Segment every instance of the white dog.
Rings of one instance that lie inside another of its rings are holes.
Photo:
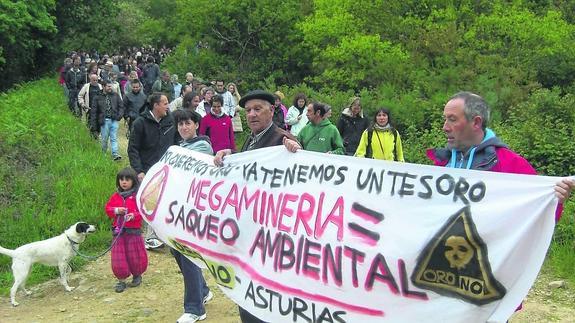
[[[67,277],[69,270],[69,261],[77,254],[72,248],[78,249],[78,245],[84,241],[87,234],[95,232],[96,227],[83,222],[79,222],[73,225],[60,235],[49,239],[33,242],[12,250],[0,247],[0,253],[12,257],[12,270],[14,278],[14,284],[11,289],[10,294],[11,302],[14,307],[20,304],[15,300],[16,292],[21,287],[28,295],[32,293],[26,289],[25,284],[33,263],[40,263],[50,266],[58,266],[60,274],[60,281],[67,291],[71,291],[74,289],[68,285]]]

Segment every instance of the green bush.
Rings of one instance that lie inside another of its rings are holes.
[[[532,93],[526,101],[510,108],[510,117],[499,126],[497,132],[511,147],[520,153],[542,174],[553,176],[565,176],[575,174],[575,165],[573,161],[575,157],[574,125],[575,121],[575,112],[572,108],[575,104],[575,96],[571,95],[562,96],[559,89],[550,90],[541,89]]]
[[[573,268],[575,268],[575,221],[573,215],[575,211],[575,202],[569,201],[564,207],[562,218],[556,226],[552,244],[550,248],[548,260],[555,273],[561,278],[568,279],[571,283],[575,283],[575,275],[573,275]]]

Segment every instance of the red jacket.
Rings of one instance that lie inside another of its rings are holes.
[[[121,195],[116,191],[110,198],[108,202],[106,203],[105,210],[108,216],[115,221],[113,221],[113,226],[120,227],[121,225],[120,219],[124,217],[115,215],[115,207],[126,207],[127,209],[126,214],[132,213],[135,217],[130,221],[126,222],[124,228],[140,229],[142,224],[142,217],[138,210],[136,202],[136,193],[129,196],[124,200]]]

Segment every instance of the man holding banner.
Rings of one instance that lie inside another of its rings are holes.
[[[444,120],[443,130],[447,136],[447,148],[431,149],[427,150],[427,156],[433,161],[435,165],[448,167],[498,172],[535,175],[536,171],[525,159],[507,147],[487,126],[490,114],[490,110],[484,99],[478,95],[470,92],[459,92],[450,98],[444,108]],[[560,219],[562,208],[562,203],[569,197],[571,189],[575,186],[575,180],[566,178],[556,184],[555,191],[560,203],[556,213],[556,222]]]
[[[440,166],[508,173],[527,174],[536,175],[535,169],[522,157],[507,147],[487,126],[490,114],[490,110],[484,99],[478,95],[470,92],[463,91],[452,96],[444,108],[444,121],[443,130],[447,136],[447,148],[429,149],[426,154],[436,165]],[[571,191],[575,184],[573,179],[565,178],[556,184],[554,189],[559,202],[555,214],[555,222],[559,221],[563,208],[563,202],[568,199]],[[520,303],[517,310],[523,308]]]
[[[251,134],[242,147],[241,152],[267,147],[282,145],[284,138],[290,138],[295,139],[290,133],[276,126],[273,122],[273,114],[275,102],[275,97],[271,94],[261,90],[254,90],[249,93],[239,101],[239,105],[245,110],[248,126],[251,130]],[[253,323],[264,322],[251,314],[239,306],[240,318],[243,323]],[[231,149],[225,149],[217,152],[214,161],[216,165],[222,166],[224,157],[232,153]]]
[[[290,133],[274,125],[272,120],[275,101],[275,97],[270,93],[260,90],[255,90],[250,92],[240,100],[239,105],[247,110],[245,110],[248,125],[251,131],[251,134],[244,144],[241,150],[242,152],[267,147],[282,145],[284,138],[290,138],[296,140]],[[214,159],[214,163],[219,166],[222,166],[224,157],[232,153],[231,149],[224,149],[217,152]]]

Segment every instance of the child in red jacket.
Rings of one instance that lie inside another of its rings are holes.
[[[111,251],[111,264],[114,275],[119,279],[115,287],[115,291],[119,293],[124,291],[127,286],[125,281],[131,274],[133,278],[130,287],[136,287],[140,285],[142,280],[141,274],[146,271],[148,263],[147,253],[145,249],[141,228],[142,222],[142,217],[138,210],[136,202],[136,195],[138,188],[138,181],[136,172],[130,167],[126,167],[117,174],[116,181],[117,191],[110,198],[105,207],[106,213],[113,221],[113,234],[116,239]]]

